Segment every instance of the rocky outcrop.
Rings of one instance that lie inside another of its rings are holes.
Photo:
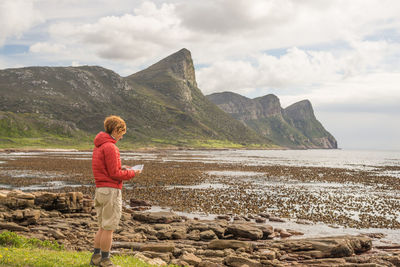
[[[167,264],[174,264],[182,266],[292,266],[360,266],[368,266],[374,266],[378,264],[385,266],[396,266],[400,261],[400,250],[395,247],[391,247],[389,252],[372,247],[371,237],[365,236],[344,236],[296,239],[292,237],[283,240],[279,234],[284,232],[289,233],[290,229],[274,228],[264,223],[255,223],[251,221],[234,221],[222,219],[210,220],[194,220],[168,212],[140,212],[124,208],[120,224],[120,228],[115,231],[113,249],[117,249],[119,254],[129,254],[149,263],[163,266]],[[92,209],[93,203],[80,201],[89,198],[78,192],[71,192],[67,194],[53,194],[45,192],[31,193],[23,193],[19,191],[0,191],[0,228],[17,232],[26,236],[42,239],[56,240],[67,248],[81,250],[90,250],[94,232],[97,228],[95,213]],[[33,206],[21,208],[20,204],[23,199],[28,200],[33,200]],[[44,205],[44,199],[52,200],[53,205]],[[12,202],[4,201],[8,195],[15,200]],[[197,233],[198,239],[189,238]],[[14,205],[9,203],[19,203]]]
[[[238,239],[239,238],[247,238],[251,240],[258,240],[263,238],[263,231],[256,226],[254,226],[248,223],[236,223],[229,225],[226,230],[227,234],[232,234],[234,238]]]
[[[322,258],[339,258],[348,257],[355,254],[359,254],[367,251],[372,248],[372,243],[371,238],[364,236],[339,236],[337,237],[314,238],[293,240],[283,240],[268,242],[263,245],[267,248],[276,248],[289,254],[296,257],[297,259]]]
[[[132,214],[132,218],[138,221],[140,221],[146,223],[167,223],[178,222],[182,221],[182,217],[175,214],[171,212],[136,212]]]
[[[252,99],[230,92],[225,92],[221,93],[214,93],[206,97],[220,108],[258,133],[268,138],[278,145],[294,148],[337,148],[337,143],[334,137],[328,132],[324,128],[320,122],[316,119],[311,103],[307,100],[298,102],[284,109],[282,108],[278,97],[272,94]]]
[[[90,213],[93,205],[93,200],[89,197],[85,196],[80,192],[58,193],[42,192],[30,193],[26,193],[19,190],[8,191],[2,190],[0,193],[0,205],[4,205],[13,210],[17,209],[26,208],[40,208],[46,210],[57,210],[65,213],[78,212]]]
[[[178,82],[177,84],[180,90],[169,90],[170,93],[177,93],[172,95],[177,99],[190,104],[193,98],[192,93],[192,88],[197,88],[194,65],[192,60],[190,51],[184,48],[177,52],[171,55],[152,65],[146,69],[130,76],[129,78],[135,80],[150,82],[153,88],[158,89],[158,86],[163,86],[156,81],[155,77],[168,75],[174,77]]]

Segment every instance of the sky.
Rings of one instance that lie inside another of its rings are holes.
[[[183,48],[190,49],[195,66],[197,83],[205,95],[216,92],[231,91],[252,98],[272,93],[279,96],[283,108],[306,98],[311,101],[317,118],[331,134],[336,137],[339,147],[345,149],[371,149],[400,150],[400,1],[396,0],[174,0],[167,1],[108,0],[0,0],[0,69],[30,66],[66,66],[99,65],[112,70],[124,77],[132,74]]]

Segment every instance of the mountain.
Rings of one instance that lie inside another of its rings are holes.
[[[221,93],[215,93],[207,96],[208,99],[233,117],[254,130],[261,135],[271,140],[276,144],[286,147],[295,148],[337,148],[337,142],[331,134],[325,130],[321,123],[316,118],[311,103],[307,100],[300,101],[284,109],[282,108],[278,97],[272,94],[252,99],[230,92],[225,92]]]
[[[31,67],[0,70],[0,139],[14,142],[17,138],[40,137],[47,136],[50,141],[54,139],[61,141],[65,138],[80,138],[87,140],[103,128],[104,117],[111,114],[120,115],[127,123],[128,129],[124,139],[132,143],[145,145],[150,144],[162,145],[195,146],[203,144],[213,145],[244,146],[255,144],[267,147],[274,146],[269,139],[258,134],[224,112],[206,98],[197,86],[194,67],[190,52],[186,49],[182,49],[146,69],[127,77],[122,77],[110,70],[97,66],[65,67]]]

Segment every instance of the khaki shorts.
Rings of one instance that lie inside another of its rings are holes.
[[[122,194],[120,189],[113,188],[107,187],[96,188],[94,201],[95,203],[95,207],[98,219],[99,227],[100,227],[106,230],[116,230],[118,226],[121,217],[122,211]]]

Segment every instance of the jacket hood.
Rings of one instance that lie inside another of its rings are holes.
[[[95,138],[94,141],[94,145],[97,147],[99,147],[105,143],[109,142],[116,143],[116,140],[109,134],[105,132],[99,132]]]

